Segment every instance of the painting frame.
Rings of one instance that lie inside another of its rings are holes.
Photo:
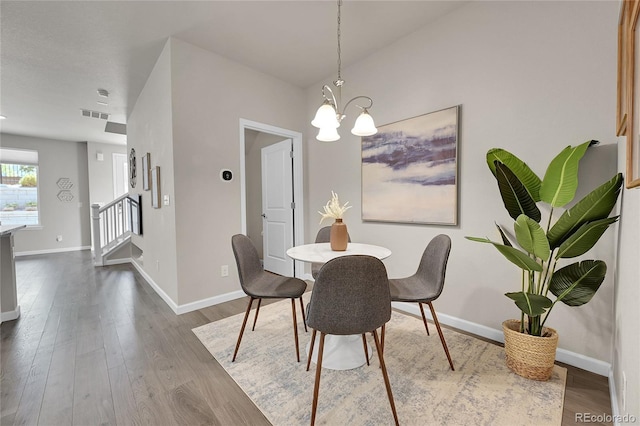
[[[376,135],[362,137],[362,204],[361,214],[363,222],[385,222],[413,224],[458,226],[459,192],[459,144],[461,104],[450,107],[380,126]]]
[[[621,7],[618,28],[618,42],[617,65],[617,96],[616,119],[616,136],[625,136],[628,116],[628,85],[629,63],[629,32],[631,11],[631,5],[629,1],[623,1]]]
[[[626,128],[626,152],[625,185],[627,189],[640,187],[640,131],[640,88],[640,55],[637,51],[640,47],[640,31],[638,31],[640,8],[640,0],[631,0],[622,2],[622,7],[630,11],[629,18],[629,30],[627,35],[628,47],[627,88],[627,96],[628,114]]]
[[[141,203],[142,195],[138,194],[134,196],[129,195],[129,217],[131,228],[131,232],[137,235],[142,235],[142,218]]]
[[[147,153],[142,156],[142,168],[143,186],[143,190],[150,190],[150,153]]]
[[[160,183],[160,166],[156,166],[151,169],[151,203],[153,208],[160,208],[160,196],[161,192]]]

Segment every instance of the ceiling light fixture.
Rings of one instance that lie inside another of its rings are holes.
[[[107,90],[103,89],[98,89],[97,92],[100,97],[108,98],[109,94],[109,92]]]
[[[368,109],[372,107],[373,102],[371,98],[366,96],[357,96],[348,101],[340,111],[341,89],[345,82],[341,77],[341,49],[340,38],[341,12],[342,0],[337,0],[338,9],[337,18],[337,47],[338,59],[337,63],[338,67],[337,79],[333,83],[336,87],[338,96],[337,100],[332,90],[327,84],[322,87],[323,103],[317,111],[315,117],[311,123],[314,127],[320,128],[316,140],[328,142],[340,140],[337,130],[342,120],[347,116],[343,113],[351,103],[357,100],[363,100],[367,102],[365,106],[355,103],[354,105],[362,110],[351,132],[357,136],[369,136],[378,133],[371,115],[368,113]]]
[[[2,115],[0,115],[0,120],[2,120],[6,119],[6,116]]]

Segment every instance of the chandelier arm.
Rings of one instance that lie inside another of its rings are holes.
[[[358,107],[363,110],[371,108],[373,104],[373,102],[371,98],[367,96],[364,96],[360,95],[362,96],[357,96],[353,98],[346,103],[344,108],[342,112],[345,112],[347,108],[352,102],[357,100],[360,99],[364,99],[368,101],[369,102],[368,106],[363,106],[358,104],[354,104]]]
[[[338,110],[338,105],[335,97],[333,92],[329,86],[325,84],[322,88],[322,93],[325,100],[329,101],[333,105],[334,109]],[[330,95],[330,97],[327,96],[326,91],[328,91]]]

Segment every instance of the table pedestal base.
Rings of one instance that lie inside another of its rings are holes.
[[[362,335],[326,335],[324,345],[322,367],[337,370],[345,370],[357,368],[365,364],[366,361],[362,339]],[[320,334],[317,333],[312,357],[312,361],[316,364],[319,351],[320,343]],[[367,344],[368,352],[370,359],[373,353],[371,346]],[[307,354],[309,353],[310,343],[306,347]]]

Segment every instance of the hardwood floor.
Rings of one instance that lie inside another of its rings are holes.
[[[248,301],[244,298],[178,316],[162,300],[130,264],[95,268],[89,251],[22,257],[16,260],[19,301],[22,314],[18,320],[3,323],[0,330],[1,398],[0,425],[92,425],[113,424],[192,425],[199,424],[222,425],[269,425],[268,421],[191,332],[192,328],[243,312]],[[607,378],[568,366],[569,370],[562,425],[575,424],[575,413],[611,414]]]

